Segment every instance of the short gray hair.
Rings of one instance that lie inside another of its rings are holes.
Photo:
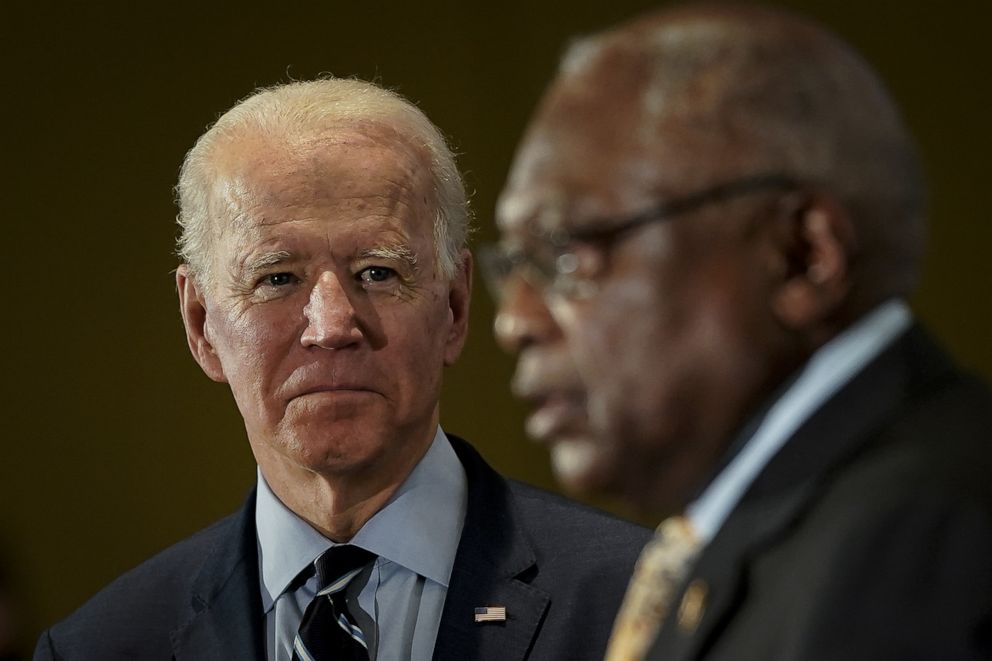
[[[851,214],[859,232],[859,267],[865,272],[864,281],[885,294],[908,295],[916,286],[925,243],[926,183],[916,146],[883,82],[857,52],[817,24],[783,11],[747,5],[688,6],[646,15],[614,30],[576,42],[564,57],[561,69],[563,76],[579,75],[610,57],[614,68],[627,67],[642,79],[643,126],[632,127],[648,145],[675,120],[686,157],[666,175],[676,177],[687,187],[699,186],[746,173],[780,173],[822,186],[836,194]]]
[[[460,253],[466,244],[471,216],[463,180],[443,135],[421,110],[398,94],[366,81],[328,77],[311,81],[293,82],[259,89],[224,113],[198,140],[185,156],[176,188],[180,232],[177,242],[177,255],[189,266],[192,276],[204,285],[212,283],[210,252],[218,228],[214,226],[211,209],[216,176],[215,151],[222,142],[252,131],[288,139],[306,137],[335,125],[370,122],[396,130],[426,152],[430,160],[430,173],[436,209],[433,225],[434,252],[437,271],[446,279],[453,277],[461,263]]]

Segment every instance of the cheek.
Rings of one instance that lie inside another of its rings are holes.
[[[386,346],[381,350],[380,359],[386,372],[396,381],[404,381],[416,391],[439,380],[444,358],[445,340],[449,330],[448,316],[438,301],[433,297],[428,301],[423,301],[423,305],[416,309],[397,307],[382,316],[383,327],[386,331]]]
[[[654,350],[646,351],[647,347],[657,346],[664,315],[655,303],[657,296],[653,288],[634,282],[606,291],[589,303],[570,306],[567,312],[555,311],[573,359],[588,390],[592,393],[603,389],[612,390],[633,378],[645,376],[647,370],[643,369],[647,360],[656,357]]]
[[[271,378],[276,365],[286,353],[293,341],[293,315],[288,311],[271,314],[260,314],[258,309],[241,314],[230,312],[218,316],[214,328],[214,344],[236,398],[241,399],[249,393],[261,389]]]
[[[698,359],[690,310],[691,302],[677,292],[662,292],[650,280],[631,280],[605,291],[585,307],[578,306],[564,329],[568,344],[587,392],[587,406],[590,425],[599,437],[628,445],[654,441],[663,431],[660,427],[673,423],[672,411],[676,410],[691,377],[692,366]]]
[[[451,320],[446,298],[437,291],[431,291],[419,309],[406,314],[405,319],[399,320],[394,325],[410,347],[415,361],[425,364],[433,364],[442,360],[445,343],[451,328]]]

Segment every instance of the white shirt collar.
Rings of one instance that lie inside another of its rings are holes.
[[[908,306],[901,300],[891,300],[881,305],[820,348],[806,363],[790,386],[770,407],[753,434],[730,462],[686,510],[698,535],[705,544],[711,540],[761,471],[804,422],[833,395],[910,326],[912,319]]]
[[[385,506],[366,523],[349,543],[375,553],[382,559],[396,563],[447,588],[463,524],[467,500],[467,484],[464,470],[440,426],[428,451]],[[259,469],[256,499],[256,527],[260,564],[260,582],[263,610],[267,613],[297,575],[333,544],[283,504],[271,490]]]

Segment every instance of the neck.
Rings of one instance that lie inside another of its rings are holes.
[[[424,443],[410,444],[416,451],[407,453],[393,461],[389,467],[378,461],[371,466],[344,473],[326,473],[302,466],[281,454],[256,457],[265,480],[275,495],[291,510],[324,536],[337,543],[347,542],[386,504],[427,452],[433,439],[433,430]]]

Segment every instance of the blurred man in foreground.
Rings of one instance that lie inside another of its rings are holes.
[[[561,482],[577,490],[606,490],[648,511],[672,513],[640,558],[612,637],[608,659],[814,660],[819,659],[992,659],[992,399],[986,386],[959,371],[913,318],[905,301],[916,285],[924,240],[924,181],[912,140],[878,77],[850,47],[812,23],[777,11],[751,7],[693,5],[652,14],[572,46],[523,139],[496,213],[503,240],[486,261],[501,302],[495,328],[499,340],[519,357],[513,389],[534,404],[527,432],[548,445]]]
[[[442,136],[419,110],[395,94],[358,80],[323,80],[264,89],[227,111],[198,141],[184,161],[179,185],[182,263],[175,278],[191,353],[210,379],[230,385],[258,465],[258,487],[240,512],[175,546],[115,581],[69,618],[41,636],[36,659],[262,659],[565,660],[601,658],[629,574],[647,531],[499,477],[466,442],[440,431],[439,402],[442,370],[457,360],[466,337],[472,258],[464,246],[469,216],[462,181]]]

